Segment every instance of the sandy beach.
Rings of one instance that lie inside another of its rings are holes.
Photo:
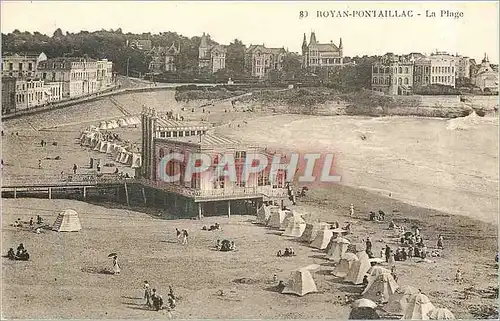
[[[212,217],[202,220],[164,220],[148,214],[153,211],[116,204],[92,204],[69,200],[25,199],[4,199],[2,205],[3,253],[22,242],[29,251],[32,258],[27,262],[3,260],[3,318],[159,318],[158,313],[144,309],[141,286],[146,279],[165,296],[170,284],[180,297],[173,318],[346,318],[350,308],[343,304],[344,295],[355,295],[360,288],[345,284],[330,273],[334,266],[323,258],[324,254],[290,238],[280,236],[278,231],[253,224],[253,216]],[[457,318],[479,318],[473,311],[476,305],[495,306],[497,301],[491,296],[498,277],[494,259],[497,248],[498,194],[497,139],[498,122],[487,121],[467,130],[446,130],[447,120],[408,118],[315,117],[294,115],[279,116],[244,112],[224,113],[225,105],[215,106],[210,114],[183,112],[190,119],[208,118],[210,122],[225,125],[215,129],[220,133],[273,148],[309,150],[310,141],[315,141],[314,149],[338,152],[338,164],[345,184],[312,190],[295,208],[315,215],[322,221],[352,222],[353,234],[348,237],[351,242],[361,244],[368,235],[374,242],[374,254],[387,244],[395,247],[397,242],[387,228],[389,219],[406,226],[419,225],[430,250],[436,245],[437,235],[442,234],[446,242],[442,258],[432,258],[433,263],[396,262],[399,286],[411,285],[420,288],[436,306],[449,308]],[[101,119],[123,116],[109,101],[105,100],[4,122],[3,157],[5,165],[2,175],[4,181],[58,175],[62,170],[69,172],[74,163],[87,172],[89,157],[101,155],[81,147],[76,140],[81,130]],[[40,234],[8,226],[19,217],[25,222],[39,214],[51,225],[58,213],[69,207],[80,214],[83,230],[75,233],[58,233],[50,231]],[[298,297],[280,294],[271,289],[273,273],[286,282],[291,270],[311,264],[321,264],[320,270],[313,274],[319,293]],[[139,114],[143,104],[165,111],[179,111],[182,106],[173,100],[173,90],[114,97],[132,114]],[[103,269],[112,269],[107,254],[116,251],[123,271],[119,276],[98,273]],[[212,250],[217,239],[233,239],[239,249],[235,252],[224,253]],[[140,127],[117,130],[124,139],[139,143]],[[176,243],[175,227],[190,230],[190,242],[186,247]],[[382,210],[387,214],[387,223],[381,224],[368,221],[368,212]],[[276,258],[276,251],[293,246],[298,256],[290,258]],[[200,229],[215,222],[221,223],[223,232],[207,232]],[[461,284],[452,282],[457,269],[463,271],[465,282]],[[38,159],[60,156],[60,160],[44,160],[42,170],[37,167]],[[355,218],[348,217],[349,203],[355,204]],[[42,148],[39,143],[42,138],[50,145]],[[364,142],[359,138],[360,133],[368,137]],[[224,290],[224,297],[216,295],[219,290]],[[246,284],[235,281],[247,277]],[[293,143],[283,143],[293,137]]]

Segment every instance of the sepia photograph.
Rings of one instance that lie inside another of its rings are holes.
[[[1,320],[101,319],[255,319],[408,320],[499,319],[499,236],[499,1],[11,1],[1,1],[1,239],[2,245]]]

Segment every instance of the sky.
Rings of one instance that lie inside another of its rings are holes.
[[[300,52],[304,32],[309,37],[311,30],[315,32],[317,40],[322,43],[337,42],[342,38],[345,56],[384,54],[388,52],[399,54],[414,52],[429,54],[437,50],[471,57],[480,60],[486,52],[492,62],[497,63],[499,54],[498,1],[426,2],[324,2],[297,1],[254,2],[162,1],[38,1],[1,1],[1,29],[3,34],[18,29],[22,31],[39,32],[50,35],[58,28],[71,32],[117,29],[132,33],[173,31],[188,37],[199,36],[204,32],[209,33],[214,40],[222,44],[228,44],[237,37],[246,44],[263,44],[268,47],[283,47],[295,52]],[[366,17],[366,10],[379,10],[402,13],[411,10],[414,17]],[[348,12],[349,17],[324,17],[333,12]],[[300,11],[307,12],[307,17],[300,18]],[[428,17],[434,12],[436,17]],[[322,13],[318,18],[318,11]]]

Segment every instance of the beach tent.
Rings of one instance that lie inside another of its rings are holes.
[[[377,304],[371,300],[363,298],[361,299],[355,300],[352,305],[353,308],[359,308],[366,307],[375,309],[377,308]]]
[[[368,307],[361,307],[357,308],[353,308],[350,313],[348,317],[349,320],[366,320],[377,319],[381,319],[375,309]]]
[[[406,286],[398,289],[394,295],[389,298],[389,303],[385,305],[385,310],[392,313],[399,314],[403,314],[405,310],[408,305],[409,300],[413,295],[421,293],[417,288],[410,286]]]
[[[301,223],[305,223],[305,221],[301,218],[300,214],[293,212],[289,210],[285,210],[285,216],[281,224],[279,229],[281,230],[285,230],[291,220],[294,221],[296,220],[300,222]]]
[[[133,162],[133,153],[131,152],[127,152],[127,155],[125,160],[125,164],[129,166],[132,166]]]
[[[429,320],[429,312],[435,308],[433,304],[432,304],[427,296],[421,293],[419,293],[411,296],[405,309],[402,319],[413,320]]]
[[[341,258],[340,261],[336,267],[332,272],[332,274],[338,277],[346,277],[354,261],[358,260],[358,257],[353,253],[344,253]]]
[[[322,230],[330,228],[328,227],[330,226],[326,223],[322,222],[316,222],[314,223],[306,224],[306,227],[299,240],[303,242],[307,242],[309,243],[313,241],[316,237],[319,231]]]
[[[279,209],[277,211],[271,210],[271,214],[267,225],[268,226],[272,228],[280,228],[285,218],[286,214],[286,212]]]
[[[108,142],[106,146],[106,152],[107,154],[111,154],[113,150],[114,146],[114,144],[110,142]]]
[[[57,218],[52,227],[52,231],[65,232],[79,231],[82,230],[78,214],[75,210],[68,209],[60,213]]]
[[[350,270],[345,278],[345,281],[350,282],[354,284],[362,284],[364,277],[370,268],[371,267],[368,259],[368,255],[363,251],[357,253],[358,260],[354,261],[351,266]]]
[[[279,210],[279,206],[275,206],[271,205],[268,206],[264,204],[258,209],[257,214],[256,223],[266,225],[271,215],[271,210],[274,209],[275,211]]]
[[[391,272],[391,271],[379,265],[374,265],[367,271],[369,281],[370,281],[376,278],[378,275],[386,273],[390,274]]]
[[[117,122],[117,123],[120,127],[124,127],[128,126],[127,121],[126,123],[125,119],[121,118],[123,119],[119,119]]]
[[[286,294],[294,294],[299,296],[303,296],[309,293],[318,292],[316,285],[312,276],[309,269],[303,268],[291,272],[291,276],[286,286],[281,293]]]
[[[108,128],[111,127],[111,129],[119,128],[120,127],[117,122],[116,120],[111,120],[109,124],[108,123]]]
[[[306,224],[299,216],[300,220],[288,220],[288,224],[283,234],[282,233],[283,236],[300,237],[305,229],[306,225]]]
[[[101,141],[100,143],[99,152],[104,153],[106,152],[107,148],[107,146],[108,142],[106,141]]]
[[[326,249],[326,248],[330,241],[333,235],[332,231],[328,229],[324,229],[326,230],[322,230],[318,231],[316,238],[311,242],[310,246],[314,248],[321,249]]]
[[[399,286],[398,285],[390,273],[384,273],[379,275],[370,281],[365,289],[362,293],[363,298],[367,298],[375,301],[379,301],[383,303],[389,302],[389,298],[395,293]]]
[[[339,263],[341,258],[343,255],[347,250],[347,248],[350,243],[347,239],[340,237],[336,237],[338,238],[333,238],[329,241],[332,245],[328,251],[326,257],[328,260],[333,261],[336,263]]]
[[[455,317],[451,311],[445,308],[435,308],[429,312],[428,315],[430,320],[453,320],[456,318]]]
[[[105,121],[101,121],[99,125],[99,129],[101,130],[105,130],[107,129],[107,125]]]
[[[131,167],[133,168],[137,168],[141,167],[142,163],[141,154],[137,153],[133,153],[132,156],[132,162]]]
[[[93,149],[95,151],[99,151],[100,149],[101,144],[101,140],[98,140],[95,145]]]

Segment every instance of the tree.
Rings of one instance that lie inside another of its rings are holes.
[[[236,39],[227,46],[226,61],[226,68],[232,71],[237,74],[244,74],[245,54],[245,45],[240,40]]]
[[[55,30],[53,34],[53,38],[60,38],[64,37],[64,35],[61,29],[59,28]]]

